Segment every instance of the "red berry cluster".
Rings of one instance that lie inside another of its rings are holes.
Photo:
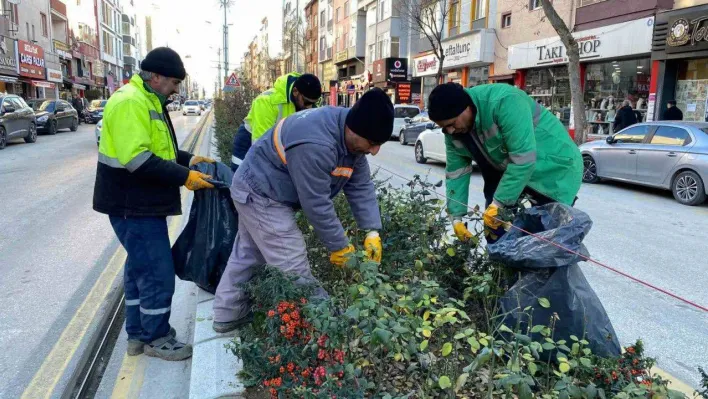
[[[269,318],[273,318],[278,317],[282,323],[279,328],[280,333],[287,339],[290,340],[297,338],[300,342],[305,343],[309,341],[310,337],[309,331],[311,326],[301,318],[299,307],[295,302],[281,301],[277,306],[275,310],[269,310],[267,314]],[[306,304],[307,300],[304,298],[300,298],[300,304]]]

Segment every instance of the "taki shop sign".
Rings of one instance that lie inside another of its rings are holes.
[[[536,47],[538,54],[538,65],[542,65],[559,63],[563,63],[568,61],[565,45],[560,44],[556,46],[551,46],[541,45]],[[590,35],[592,36],[583,37],[576,39],[578,46],[581,60],[600,57],[599,51],[602,44],[601,38],[595,35]]]
[[[20,75],[22,76],[40,79],[45,79],[45,61],[42,47],[26,42],[22,40],[18,40],[18,51],[20,59]]]

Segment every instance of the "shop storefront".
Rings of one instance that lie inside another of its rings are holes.
[[[362,79],[366,74],[364,70],[365,65],[361,57],[356,57],[356,48],[352,47],[345,50],[339,51],[335,56],[334,62],[336,66],[338,78],[338,98],[337,105],[351,107],[361,96],[367,88],[368,80]]]
[[[489,65],[494,62],[494,43],[495,37],[492,30],[480,29],[482,30],[474,30],[452,38],[442,42],[444,52],[443,69],[444,74],[443,79],[447,82],[453,82],[458,83],[466,87],[471,87],[488,83],[489,77]]]
[[[686,121],[708,121],[708,33],[708,5],[704,5],[666,12],[657,14],[657,25],[654,30],[653,41],[654,45],[651,56],[653,64],[659,72],[656,77],[656,84],[652,86],[654,98],[653,120],[661,120],[666,109],[667,101],[675,100]]]
[[[412,92],[415,97],[417,93],[418,101],[422,106],[420,107],[425,109],[425,104],[427,104],[429,96],[433,89],[437,86],[438,82],[436,77],[439,69],[439,61],[437,56],[433,53],[428,53],[426,54],[421,54],[413,59],[412,77],[420,79],[421,84],[421,88],[419,92]]]
[[[646,120],[649,106],[650,83],[652,70],[649,55],[651,51],[651,34],[654,24],[654,16],[641,19],[573,33],[579,45],[581,62],[581,82],[588,123],[587,134],[611,134],[615,113],[625,99],[630,101],[642,120]],[[566,48],[557,37],[509,46],[509,68],[517,70],[517,84],[558,117],[572,131],[570,84],[568,73]]]
[[[19,93],[18,80],[16,46],[16,41],[10,38],[0,36],[0,93]]]
[[[73,75],[71,66],[73,57],[69,45],[57,40],[53,41],[54,52],[58,55],[60,63],[60,71],[63,78],[62,82],[57,82],[54,80],[49,79],[49,68],[48,71],[48,80],[57,83],[60,98],[67,100],[71,95],[72,83],[68,78]]]
[[[46,72],[44,55],[44,51],[42,47],[22,40],[17,40],[17,46],[19,61],[19,70],[20,80],[22,87],[22,96],[27,99],[30,98],[44,98],[48,95],[52,98],[53,94],[54,84],[46,81]]]
[[[374,86],[380,88],[386,92],[395,104],[396,99],[396,90],[399,83],[411,82],[408,79],[408,64],[406,58],[386,58],[380,60],[374,61],[373,65],[372,82]]]

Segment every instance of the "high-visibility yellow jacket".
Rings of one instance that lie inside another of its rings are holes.
[[[302,75],[296,72],[292,72],[278,78],[275,82],[273,88],[266,91],[256,97],[252,104],[249,112],[245,119],[245,129],[251,133],[251,137],[253,142],[257,140],[278,122],[296,112],[295,105],[291,100],[291,95],[295,80]]]
[[[151,91],[136,73],[131,79],[129,84],[122,87],[111,96],[104,109],[103,124],[99,147],[98,161],[93,203],[94,210],[102,213],[119,216],[163,216],[181,214],[181,205],[179,189],[186,181],[189,173],[188,165],[192,154],[178,149],[174,129],[165,106],[157,94]]]

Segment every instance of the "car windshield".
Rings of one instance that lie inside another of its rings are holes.
[[[186,105],[198,105],[198,102],[194,101],[187,101],[183,104]]]
[[[52,112],[54,112],[55,108],[55,102],[53,101],[45,101],[43,102],[42,102],[38,109],[41,111]],[[34,103],[32,106],[36,111],[35,105]]]
[[[411,118],[419,114],[419,109],[415,107],[398,107],[394,109],[394,117],[397,118]]]

